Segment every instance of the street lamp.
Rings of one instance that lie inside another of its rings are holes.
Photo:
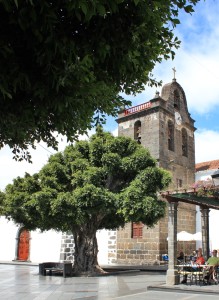
[[[212,180],[214,184],[214,186],[219,186],[219,169],[218,169],[211,175],[212,179]]]

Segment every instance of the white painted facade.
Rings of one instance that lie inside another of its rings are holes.
[[[45,232],[41,232],[38,230],[30,232],[30,250],[29,261],[33,263],[37,263],[49,261],[60,261],[60,254],[62,234],[63,233],[52,230]],[[15,260],[16,256],[17,234],[18,236],[19,227],[15,225],[13,221],[9,221],[4,217],[0,217],[0,234],[1,238],[0,257],[0,261],[5,261],[9,262]],[[98,257],[99,264],[104,265],[108,263],[108,231],[102,230],[97,232],[97,236],[99,248],[99,252]]]
[[[0,261],[9,261],[14,260],[15,256],[15,241],[17,232],[17,228],[12,221],[7,221],[4,217],[0,217],[0,234],[1,238],[0,257]]]

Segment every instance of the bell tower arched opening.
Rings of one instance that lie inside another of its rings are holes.
[[[185,128],[183,128],[181,132],[182,134],[182,156],[188,157],[188,137],[187,132]]]
[[[140,145],[141,143],[141,120],[140,122],[139,120],[135,122],[134,127],[134,138]]]
[[[173,122],[169,120],[168,123],[168,150],[174,151],[174,126]]]

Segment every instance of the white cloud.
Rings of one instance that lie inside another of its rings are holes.
[[[155,66],[154,73],[157,80],[162,80],[163,84],[171,82],[173,75],[172,67],[176,67],[176,77],[177,81],[182,87],[186,95],[189,110],[197,113],[201,115],[205,114],[215,109],[216,106],[219,106],[219,76],[217,73],[217,69],[219,69],[219,64],[218,55],[215,53],[208,53],[206,54],[198,52],[196,47],[196,51],[191,47],[191,51],[187,51],[183,48],[178,51],[174,60],[164,61],[162,64]],[[161,88],[146,88],[145,92],[137,97],[142,101],[145,97],[145,102],[151,99],[155,94],[156,89],[161,92]],[[218,40],[218,45],[214,48],[217,53],[219,53],[219,38]]]
[[[172,67],[176,67],[176,77],[177,81],[182,87],[186,95],[189,111],[191,111],[203,115],[212,111],[219,105],[219,76],[217,72],[219,68],[219,62],[217,53],[219,53],[219,38],[218,41],[218,45],[214,47],[215,53],[199,53],[198,49],[190,48],[191,51],[187,51],[183,48],[178,51],[174,60],[165,61],[161,64],[156,66],[154,70],[155,78],[158,80],[162,80],[163,84],[171,82],[173,75]],[[161,94],[161,87],[155,88],[146,87],[144,92],[134,98],[127,97],[133,101],[133,106],[148,101],[154,97],[157,89]]]
[[[218,86],[219,77],[216,73],[216,69],[219,68],[219,61],[216,60],[216,55],[208,54],[206,58],[204,54],[192,53],[186,52],[182,50],[180,55],[180,59],[176,60],[176,67],[180,74],[177,76],[177,80],[183,88],[186,94],[188,106],[190,110],[195,112],[199,114],[204,114],[208,113],[213,110],[214,110],[215,106],[219,106],[219,84]],[[219,43],[217,49],[219,53]]]
[[[219,106],[219,76],[217,71],[219,68],[219,61],[218,57],[219,49],[219,28],[218,23],[219,5],[219,1],[208,0],[197,5],[196,11],[193,15],[183,14],[180,15],[181,23],[177,28],[174,35],[178,36],[181,41],[180,49],[176,50],[176,53],[174,61],[170,60],[157,64],[153,72],[157,80],[162,80],[163,84],[171,82],[173,75],[172,68],[175,67],[177,71],[176,76],[177,81],[182,87],[186,94],[189,110],[202,115],[212,111]],[[145,92],[138,96],[136,102],[137,104],[142,102],[142,99],[145,102],[153,98],[156,88],[149,88],[147,86]],[[161,92],[161,87],[157,89]]]
[[[9,147],[4,147],[0,152],[0,163],[1,167],[0,180],[0,189],[3,190],[7,184],[12,183],[13,179],[19,176],[24,176],[25,172],[32,174],[39,171],[46,162],[47,162],[48,158],[51,154],[39,146],[38,145],[36,150],[32,150],[29,152],[31,152],[33,164],[31,164],[25,161],[20,162],[14,161],[13,156]]]
[[[195,133],[195,138],[196,158],[196,163],[208,161],[215,160],[219,159],[219,151],[218,153],[219,145],[219,132],[213,131],[206,129]]]

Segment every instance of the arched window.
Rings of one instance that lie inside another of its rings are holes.
[[[141,143],[141,123],[140,121],[136,121],[134,125],[134,138],[140,145]]]
[[[168,123],[168,150],[174,151],[174,126],[173,122],[169,120]]]
[[[179,111],[180,107],[180,96],[178,90],[174,90],[174,108],[178,109]]]
[[[183,128],[181,132],[182,134],[182,155],[186,157],[188,156],[188,137],[187,132],[185,128]]]

